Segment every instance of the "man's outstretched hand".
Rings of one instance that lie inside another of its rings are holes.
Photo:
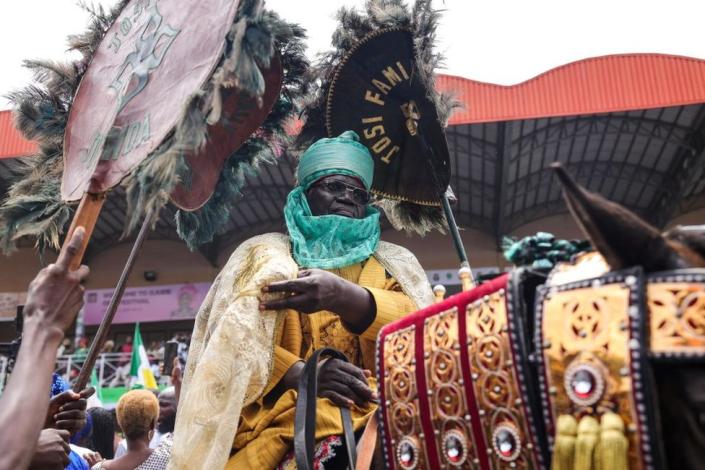
[[[338,314],[347,328],[354,333],[361,333],[373,322],[376,315],[376,306],[373,298],[369,291],[362,287],[325,270],[317,269],[300,270],[297,279],[272,283],[261,290],[265,293],[284,293],[284,298],[263,302],[260,306],[260,310],[276,310],[291,309],[304,313],[312,313],[325,310]]]
[[[78,393],[68,390],[53,397],[50,401],[44,428],[54,428],[67,430],[72,435],[81,430],[86,424],[86,416],[87,400],[95,391],[94,387],[89,387]]]
[[[90,274],[87,266],[83,265],[73,272],[69,268],[72,260],[78,253],[85,235],[84,227],[78,227],[74,232],[71,239],[62,249],[56,262],[42,269],[28,287],[27,302],[24,311],[28,322],[36,321],[43,328],[55,328],[63,332],[70,326],[83,303],[84,288],[80,283]]]

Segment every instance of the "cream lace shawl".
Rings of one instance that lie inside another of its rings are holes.
[[[280,315],[275,311],[260,312],[258,295],[261,287],[275,281],[295,278],[299,269],[290,254],[289,238],[284,234],[272,233],[251,238],[237,248],[214,282],[197,315],[186,367],[178,409],[171,459],[168,468],[172,470],[200,468],[219,469],[224,467],[229,457],[242,408],[257,400],[264,390],[270,377],[273,351]],[[433,295],[425,273],[414,256],[406,249],[390,243],[380,242],[374,256],[399,283],[406,294],[421,308],[433,303]]]

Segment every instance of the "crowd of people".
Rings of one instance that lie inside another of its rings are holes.
[[[179,360],[175,357],[172,375],[173,386],[159,392],[151,390],[131,390],[122,396],[114,410],[88,405],[95,390],[90,386],[77,393],[69,389],[67,382],[53,372],[55,352],[63,343],[64,332],[72,322],[83,300],[82,280],[89,274],[86,265],[75,271],[69,269],[70,261],[78,251],[85,233],[82,228],[78,228],[61,252],[56,262],[41,270],[29,286],[25,314],[23,339],[12,374],[0,400],[0,427],[14,431],[0,433],[0,468],[61,469],[81,470],[96,469],[137,469],[164,468],[169,455],[181,385],[181,368]]]
[[[96,367],[97,384],[101,387],[130,387],[134,379],[130,374],[130,367],[133,350],[133,336],[127,336],[116,346],[114,339],[108,339],[101,349],[102,359],[110,366],[103,368],[104,375],[99,373],[100,367]],[[56,371],[67,381],[72,382],[77,376],[87,356],[91,340],[84,335],[76,341],[66,338],[57,350],[57,360]],[[162,377],[161,370],[161,363],[164,358],[166,340],[152,340],[146,350],[153,374],[158,383],[163,385],[169,383],[169,377]],[[168,341],[177,343],[177,354],[183,367],[186,362],[190,338],[188,333],[181,332],[173,335]]]

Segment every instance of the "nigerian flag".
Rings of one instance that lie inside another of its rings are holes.
[[[144,388],[153,389],[157,389],[157,384],[151,369],[148,357],[142,341],[138,322],[135,327],[131,360],[130,375],[132,377],[136,377],[137,379],[135,383],[143,386]]]

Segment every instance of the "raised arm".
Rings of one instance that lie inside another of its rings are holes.
[[[41,270],[29,286],[26,306],[24,310],[24,328],[22,342],[14,370],[0,401],[0,429],[12,431],[0,433],[0,468],[26,468],[30,461],[41,429],[45,421],[49,401],[51,377],[58,346],[83,303],[83,287],[79,284],[88,274],[88,268],[84,265],[74,272],[69,269],[70,261],[81,245],[84,235],[84,228],[77,228],[68,244],[64,246],[56,262]]]

